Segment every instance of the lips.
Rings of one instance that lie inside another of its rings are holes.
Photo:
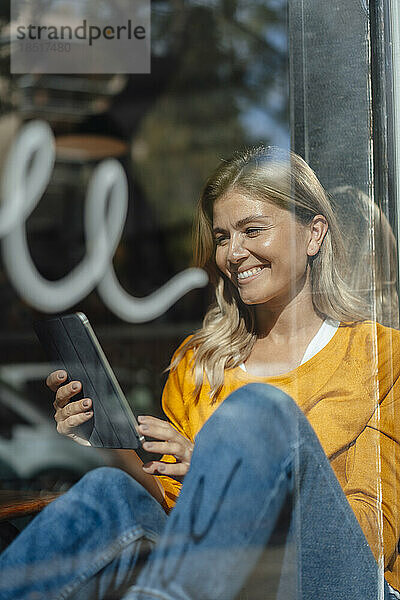
[[[235,273],[235,277],[237,281],[238,285],[242,285],[254,280],[264,269],[266,265],[256,265],[258,266],[247,269],[243,269]]]
[[[262,267],[261,266],[257,266],[257,267],[250,269],[245,270],[237,273],[237,277],[239,280],[243,280],[248,278],[254,275],[260,271]]]

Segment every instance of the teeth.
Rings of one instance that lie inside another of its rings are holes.
[[[261,267],[256,267],[254,268],[249,270],[243,271],[245,272],[238,273],[238,279],[245,279],[255,274],[261,270],[263,268]]]

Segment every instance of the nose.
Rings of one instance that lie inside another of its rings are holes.
[[[242,238],[239,232],[232,235],[230,239],[229,247],[228,248],[227,259],[231,264],[235,264],[239,262],[244,258],[248,257],[248,250],[244,247]]]

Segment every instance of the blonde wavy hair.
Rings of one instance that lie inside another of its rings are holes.
[[[353,259],[351,264],[344,273],[344,278],[353,294],[363,298],[369,310],[369,318],[381,324],[399,329],[399,301],[397,291],[397,249],[396,240],[389,222],[383,211],[375,202],[359,189],[352,186],[341,186],[330,191],[333,207],[339,223],[341,233],[347,252]]]
[[[224,382],[224,371],[238,366],[248,358],[257,337],[254,307],[243,303],[235,286],[218,269],[215,260],[215,245],[212,222],[214,202],[234,190],[243,193],[252,198],[265,201],[292,212],[300,223],[309,225],[315,215],[321,214],[325,216],[329,227],[318,254],[310,259],[311,271],[312,300],[316,311],[323,316],[348,323],[368,319],[368,312],[362,299],[358,298],[351,293],[341,274],[346,261],[340,233],[328,196],[313,171],[302,158],[294,153],[270,146],[257,146],[234,154],[230,159],[221,161],[220,165],[207,181],[200,197],[195,217],[194,230],[194,246],[195,264],[207,271],[215,291],[215,300],[205,315],[201,329],[195,332],[177,352],[167,370],[174,369],[188,350],[194,349],[192,366],[195,378],[195,393],[197,397],[206,377],[210,385],[211,402],[215,402]]]

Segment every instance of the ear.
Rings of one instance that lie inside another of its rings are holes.
[[[309,242],[307,248],[307,256],[315,256],[319,252],[321,245],[328,230],[328,223],[326,219],[323,215],[316,215],[313,219],[310,225],[310,235]]]

